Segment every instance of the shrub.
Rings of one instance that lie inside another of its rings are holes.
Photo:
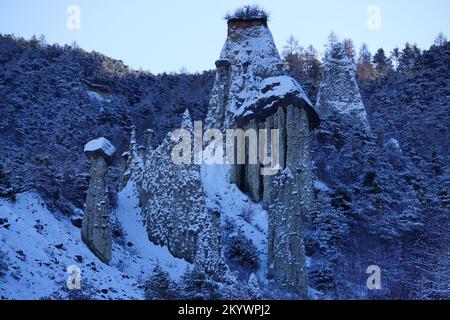
[[[8,264],[9,260],[8,257],[5,252],[0,251],[0,277],[6,276],[5,275],[9,268]]]
[[[238,271],[243,278],[247,278],[250,274],[256,272],[259,264],[258,251],[252,241],[245,237],[245,236],[241,230],[240,232],[230,235],[227,240],[225,250],[225,256],[231,269]]]
[[[126,241],[126,233],[124,230],[122,225],[118,219],[116,218],[113,222],[111,226],[112,228],[112,236],[116,242],[117,243],[122,246],[124,246]]]
[[[181,294],[183,299],[196,300],[217,300],[222,298],[220,293],[218,284],[214,281],[202,270],[196,266],[193,267],[195,268],[186,270],[182,277],[180,287],[181,285]]]
[[[80,289],[69,289],[66,284],[67,283],[62,284],[61,290],[55,291],[51,293],[47,296],[43,296],[38,299],[41,300],[95,300],[97,292],[94,286],[91,282],[86,280],[82,280]]]
[[[11,182],[7,176],[6,176],[2,170],[2,168],[0,168],[0,197],[8,199],[14,201],[16,200],[14,192],[12,186]]]
[[[251,224],[253,218],[255,214],[255,211],[252,205],[252,204],[249,203],[243,208],[240,214],[240,215],[247,223]]]
[[[257,300],[262,299],[262,293],[259,285],[258,280],[255,274],[253,273],[252,273],[249,278],[247,285],[247,288],[249,296],[251,300]]]
[[[161,265],[156,265],[152,271],[152,273],[148,279],[144,284],[144,295],[147,300],[172,300],[178,298],[178,289],[176,284],[170,278],[168,273],[159,266]]]
[[[81,280],[81,289],[69,289],[65,283],[62,286],[61,290],[50,293],[50,295],[40,297],[39,300],[95,300],[96,298],[97,291],[91,282],[85,280]],[[66,293],[66,295],[63,294]]]
[[[235,10],[234,13],[230,14],[226,14],[225,19],[226,20],[228,21],[233,20],[246,20],[261,19],[268,20],[269,18],[269,14],[263,9],[256,5],[247,5],[242,7]]]

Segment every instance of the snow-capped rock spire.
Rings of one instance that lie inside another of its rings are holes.
[[[346,52],[342,43],[335,41],[330,43],[327,49],[325,59],[323,77],[319,90],[317,108],[320,113],[322,122],[320,128],[317,132],[313,147],[314,161],[317,168],[317,177],[322,181],[331,185],[336,185],[340,183],[352,183],[362,180],[361,176],[367,167],[371,152],[369,147],[373,142],[373,137],[366,110],[357,84],[354,65]],[[346,166],[342,165],[355,160],[358,165]]]
[[[111,252],[112,242],[109,200],[107,182],[107,178],[108,166],[107,162],[108,158],[112,157],[115,151],[115,147],[104,137],[91,141],[86,144],[84,150],[91,163],[90,166],[90,182],[87,194],[85,208],[85,213],[81,231],[82,239],[96,256],[104,262],[109,263],[111,259]]]
[[[254,19],[230,19],[228,22],[228,35],[221,53],[220,58],[216,63],[217,70],[216,81],[213,88],[209,111],[206,122],[207,126],[216,128],[229,127],[233,127],[234,123],[234,114],[239,108],[247,97],[252,95],[258,88],[260,83],[264,78],[283,75],[283,64],[270,31],[267,24],[267,18],[259,17]]]
[[[367,114],[356,79],[355,67],[351,60],[346,53],[343,45],[339,42],[334,42],[328,47],[325,56],[323,79],[320,86],[317,103],[317,108],[323,119],[330,118],[336,118],[343,122],[353,124],[354,127],[358,127],[362,132],[368,136],[372,134],[368,119]]]

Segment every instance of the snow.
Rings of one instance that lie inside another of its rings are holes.
[[[390,148],[396,150],[401,151],[400,145],[399,141],[393,138],[391,138],[386,142],[385,147],[386,148]]]
[[[275,77],[270,77],[263,80],[260,85],[260,89],[258,93],[253,97],[245,101],[236,113],[236,116],[246,116],[251,114],[252,112],[249,107],[257,103],[258,100],[267,100],[273,97],[277,97],[281,100],[289,94],[297,95],[307,103],[312,106],[312,104],[306,95],[302,88],[295,79],[287,76],[277,76]],[[271,108],[270,104],[263,107],[266,108]]]
[[[211,204],[219,207],[223,213],[222,219],[230,218],[236,222],[236,225],[240,227],[246,237],[251,240],[259,251],[260,265],[260,269],[257,274],[260,281],[266,281],[267,248],[268,218],[267,212],[263,209],[261,204],[256,204],[251,201],[248,196],[241,192],[238,187],[234,184],[229,183],[229,175],[230,165],[217,165],[219,164],[209,165],[204,164],[201,169],[202,181],[204,189]],[[254,213],[250,222],[245,221],[241,214],[244,210],[250,207]]]
[[[134,184],[131,180],[124,189],[118,194],[119,204],[115,214],[126,232],[126,241],[133,243],[133,247],[138,256],[150,261],[152,265],[158,264],[169,273],[169,274],[174,280],[178,280],[186,269],[191,265],[184,260],[173,257],[170,253],[166,246],[160,246],[153,243],[148,239],[147,232],[141,217],[141,210],[138,205],[139,201]],[[132,273],[133,273],[133,270],[128,270]]]
[[[243,96],[251,96],[257,88],[262,79],[259,75],[266,74],[274,75],[283,73],[277,68],[283,64],[274,42],[273,37],[270,31],[266,26],[260,25],[255,25],[247,27],[233,30],[233,36],[227,38],[220,56],[220,60],[228,60],[231,65],[231,70],[230,77],[231,81],[230,88],[230,98],[226,108],[232,115],[240,105],[236,102]],[[242,65],[251,62],[245,75],[243,74]],[[245,88],[242,92],[243,83],[245,82]]]
[[[97,92],[89,90],[87,90],[87,93],[90,98],[95,101],[102,103],[107,102],[107,103],[111,102],[111,100],[106,98],[101,94]]]
[[[236,36],[232,38],[228,37],[220,56],[220,59],[225,60],[236,60],[232,65],[241,65],[249,61],[251,61],[252,66],[255,66],[267,68],[272,68],[281,63],[282,62],[270,31],[266,26],[258,25],[249,27],[238,30],[235,30]]]
[[[329,191],[331,190],[324,182],[319,180],[315,180],[314,183],[314,187],[318,190],[325,191]]]
[[[0,227],[0,248],[9,258],[9,269],[4,277],[0,279],[0,299],[38,299],[56,292],[66,297],[68,289],[63,290],[69,275],[66,271],[68,267],[74,265],[80,267],[82,280],[87,280],[95,290],[95,299],[144,299],[143,292],[140,286],[156,264],[167,270],[173,279],[178,279],[189,264],[183,260],[172,257],[167,248],[155,245],[150,242],[139,218],[140,210],[137,205],[138,201],[133,184],[129,183],[118,195],[118,206],[115,213],[125,232],[125,243],[132,242],[132,247],[113,242],[112,262],[108,265],[103,263],[85,246],[81,239],[80,229],[72,225],[69,218],[58,212],[51,212],[37,194],[29,192],[18,194],[16,203],[0,198],[0,218],[8,220],[9,228]],[[76,257],[81,257],[81,263]]]
[[[38,299],[44,296],[48,296],[55,291],[63,294],[62,288],[64,287],[69,276],[66,272],[67,267],[75,265],[81,269],[81,277],[90,281],[97,290],[108,289],[107,295],[99,292],[98,299],[115,299],[119,298],[138,299],[142,298],[142,294],[138,288],[138,284],[135,279],[128,278],[115,266],[120,258],[131,262],[134,258],[130,251],[125,253],[124,249],[114,243],[113,254],[114,260],[110,266],[102,263],[84,244],[81,240],[80,230],[71,224],[68,218],[48,210],[39,196],[33,193],[24,193],[17,195],[17,199],[15,203],[0,199],[0,217],[8,219],[11,224],[10,229],[2,229],[0,235],[1,248],[8,253],[10,269],[5,277],[0,280],[0,294],[7,299]],[[82,262],[76,261],[76,256],[82,257]],[[63,244],[63,249],[56,248],[58,244]],[[42,225],[42,230],[39,230],[38,225]]]
[[[115,148],[109,140],[103,137],[97,139],[89,141],[84,147],[84,152],[93,152],[101,150],[102,151],[108,156],[112,156],[115,152],[116,150]]]
[[[303,108],[308,112],[310,125],[310,129],[316,128],[320,123],[319,117],[311,102],[306,95],[301,86],[296,80],[288,76],[276,76],[265,78],[259,85],[258,90],[254,91],[253,95],[247,97],[234,115],[237,122],[244,125],[253,119],[261,121],[276,112],[278,108],[290,105]]]

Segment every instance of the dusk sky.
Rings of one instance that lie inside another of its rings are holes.
[[[13,34],[29,39],[33,35],[44,35],[48,43],[71,43],[75,40],[84,50],[94,50],[123,61],[135,69],[141,68],[156,73],[167,71],[177,71],[184,67],[193,72],[214,68],[214,62],[218,57],[226,36],[226,23],[223,16],[241,5],[257,3],[271,13],[270,27],[280,52],[289,35],[293,34],[304,48],[311,43],[321,52],[329,34],[332,29],[341,38],[352,38],[358,48],[365,41],[373,53],[379,46],[389,51],[397,45],[402,45],[408,41],[416,44],[422,48],[428,48],[440,31],[450,36],[450,0],[342,0],[338,1],[324,0],[305,1],[291,0],[263,0],[256,2],[233,0],[195,0],[191,1],[175,0],[160,1],[144,0],[57,0],[0,0],[0,33]],[[74,4],[80,11],[79,28],[70,29],[66,21],[72,17],[73,11],[68,10]]]

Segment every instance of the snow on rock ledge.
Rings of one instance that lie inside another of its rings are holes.
[[[310,101],[304,92],[300,84],[292,78],[287,76],[276,76],[267,78],[263,80],[259,87],[259,91],[254,95],[245,101],[235,114],[236,122],[243,125],[254,119],[259,120],[264,120],[277,111],[279,107],[291,105],[303,108],[307,111],[311,130],[317,127],[320,123],[320,119],[318,114]]]
[[[97,139],[89,141],[84,147],[84,151],[87,156],[93,155],[97,153],[101,153],[104,157],[112,157],[116,150],[115,148],[109,140],[103,137]]]

